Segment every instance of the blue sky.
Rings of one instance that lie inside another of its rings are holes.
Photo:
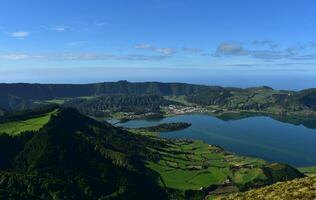
[[[301,77],[316,75],[316,2],[312,0],[235,0],[123,0],[56,0],[52,1],[44,0],[2,0],[0,4],[0,82],[88,82],[126,79],[134,81],[143,80],[182,81],[191,82],[190,77],[197,81],[201,75],[205,78],[217,76],[228,78],[233,75],[240,76],[260,75],[273,76],[277,74],[293,76],[301,73]]]

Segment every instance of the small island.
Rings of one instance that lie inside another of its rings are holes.
[[[182,122],[178,122],[174,123],[164,123],[154,126],[139,128],[138,130],[148,131],[153,132],[165,132],[181,130],[187,128],[191,126],[191,124],[190,123]]]

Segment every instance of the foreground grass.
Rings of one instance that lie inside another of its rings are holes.
[[[5,133],[14,136],[26,131],[37,131],[47,123],[50,119],[52,115],[57,113],[57,109],[53,111],[42,115],[40,116],[29,119],[17,121],[15,121],[3,123],[0,124],[0,133]]]
[[[312,176],[299,179],[295,179],[291,181],[277,183],[269,186],[258,189],[247,191],[249,192],[230,194],[232,195],[213,197],[208,199],[227,200],[239,200],[250,199],[265,200],[269,199],[274,200],[296,200],[302,199],[307,200],[312,199],[316,199],[316,176]]]

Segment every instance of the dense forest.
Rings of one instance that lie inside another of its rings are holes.
[[[138,129],[152,132],[166,132],[180,130],[190,127],[191,125],[190,123],[182,122],[175,122],[173,123],[165,123],[159,124],[155,126],[146,127],[140,128]]]
[[[165,144],[140,136],[136,136],[120,129],[115,128],[108,124],[102,124],[80,114],[76,111],[71,109],[63,109],[54,117],[38,132],[26,132],[18,136],[14,137],[4,134],[0,134],[0,181],[0,199],[77,199],[158,199],[166,199],[164,191],[155,184],[149,176],[156,177],[151,172],[144,168],[143,160],[155,160],[158,156],[147,150],[146,146],[159,147]]]
[[[108,112],[129,112],[140,113],[153,112],[155,113],[160,111],[160,106],[165,106],[173,104],[178,104],[175,102],[169,101],[159,95],[125,95],[104,95],[94,98],[90,99],[76,98],[69,100],[65,101],[64,105],[62,106],[76,108],[81,112],[88,115],[94,116],[98,116]]]

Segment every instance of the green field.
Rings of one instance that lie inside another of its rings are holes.
[[[307,175],[316,175],[316,166],[312,166],[310,167],[304,167],[298,168],[299,171]]]
[[[191,106],[194,105],[194,104],[187,101],[187,97],[184,95],[177,95],[179,96],[175,95],[170,95],[172,96],[164,96],[164,98],[170,101],[172,101],[180,103],[187,106]]]
[[[42,115],[37,117],[34,117],[30,119],[22,120],[18,121],[14,121],[3,123],[0,124],[0,133],[5,133],[13,136],[16,135],[17,135],[25,131],[36,131],[38,130],[49,121],[52,115],[57,113],[57,109],[53,111]]]
[[[69,98],[65,97],[67,98],[57,98],[46,100],[40,101],[36,101],[33,103],[48,103],[61,105],[65,103],[65,101],[73,99],[74,98]],[[87,100],[92,99],[98,97],[96,96],[82,96],[80,97],[75,97],[78,98]]]
[[[243,185],[259,179],[263,180],[267,179],[261,168],[266,162],[260,159],[237,156],[227,152],[218,147],[206,144],[200,141],[178,141],[174,143],[170,143],[168,147],[160,150],[162,157],[159,162],[148,162],[147,166],[160,174],[161,179],[160,184],[174,189],[178,189],[182,191],[190,189],[197,190],[201,189],[203,187],[207,187],[213,184],[220,184],[230,182]]]
[[[60,105],[64,103],[67,99],[65,98],[61,98],[63,99],[56,99],[46,100],[43,102],[48,103],[56,104]]]

